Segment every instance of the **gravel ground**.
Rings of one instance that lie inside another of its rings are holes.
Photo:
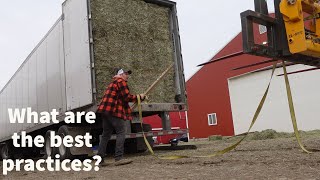
[[[209,158],[190,158],[175,160],[161,160],[152,156],[147,152],[139,154],[129,155],[125,156],[134,160],[132,164],[121,166],[109,166],[101,168],[99,171],[83,172],[12,172],[7,176],[0,176],[0,179],[13,180],[61,179],[83,180],[96,179],[192,179],[282,179],[320,179],[320,150],[320,136],[310,136],[302,139],[306,147],[314,151],[312,154],[303,153],[294,138],[281,138],[265,140],[255,140],[245,141],[234,150],[222,156]],[[190,156],[207,155],[230,145],[238,138],[233,139],[216,141],[200,141],[185,143],[182,145],[197,145],[197,150],[180,150],[176,151],[170,150],[160,150],[155,153],[159,155],[186,155]],[[107,161],[111,162],[112,158],[107,158]]]

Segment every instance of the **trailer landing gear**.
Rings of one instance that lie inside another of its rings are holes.
[[[11,144],[7,142],[5,143],[4,144],[0,146],[1,159],[8,159],[12,158],[12,154],[13,155],[11,151]]]
[[[44,149],[45,155],[46,158],[50,157],[54,157],[57,153],[57,148],[51,147],[50,140],[51,142],[50,135],[51,130],[48,130],[45,135],[45,145]]]
[[[68,159],[74,158],[73,157],[73,156],[70,151],[70,149],[71,148],[67,147],[62,143],[58,149],[58,150],[60,157],[61,160]],[[59,128],[58,133],[62,139],[66,136],[71,134],[69,132],[69,131],[67,126],[64,125]]]

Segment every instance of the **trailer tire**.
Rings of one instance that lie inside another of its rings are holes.
[[[45,135],[45,144],[44,148],[45,156],[46,158],[50,157],[54,157],[57,153],[57,148],[53,147],[51,147],[50,131],[51,133],[52,131],[53,130],[48,130]]]
[[[1,147],[1,152],[0,150],[1,156],[1,158],[4,159],[11,159],[12,157],[11,148],[10,144],[6,142],[7,143],[4,143]]]
[[[178,146],[178,141],[177,142],[173,142],[169,143],[171,144],[171,147],[175,147]]]
[[[62,143],[58,149],[58,154],[59,152],[60,158],[61,160],[68,159],[72,159],[73,157],[73,155],[72,155],[69,147],[67,147]],[[69,135],[70,135],[68,128],[68,126],[64,125],[62,126],[58,129],[58,133],[62,139],[66,136]]]

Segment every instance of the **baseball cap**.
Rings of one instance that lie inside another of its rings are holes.
[[[128,73],[129,75],[133,73],[132,72],[131,70],[126,70],[121,68],[121,70],[120,68],[117,72],[117,76],[118,75],[125,73]]]

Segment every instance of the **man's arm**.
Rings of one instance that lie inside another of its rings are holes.
[[[137,100],[137,96],[135,95],[130,94],[128,86],[126,81],[122,81],[118,82],[119,89],[122,96],[124,97],[125,101],[131,102],[135,102]]]

